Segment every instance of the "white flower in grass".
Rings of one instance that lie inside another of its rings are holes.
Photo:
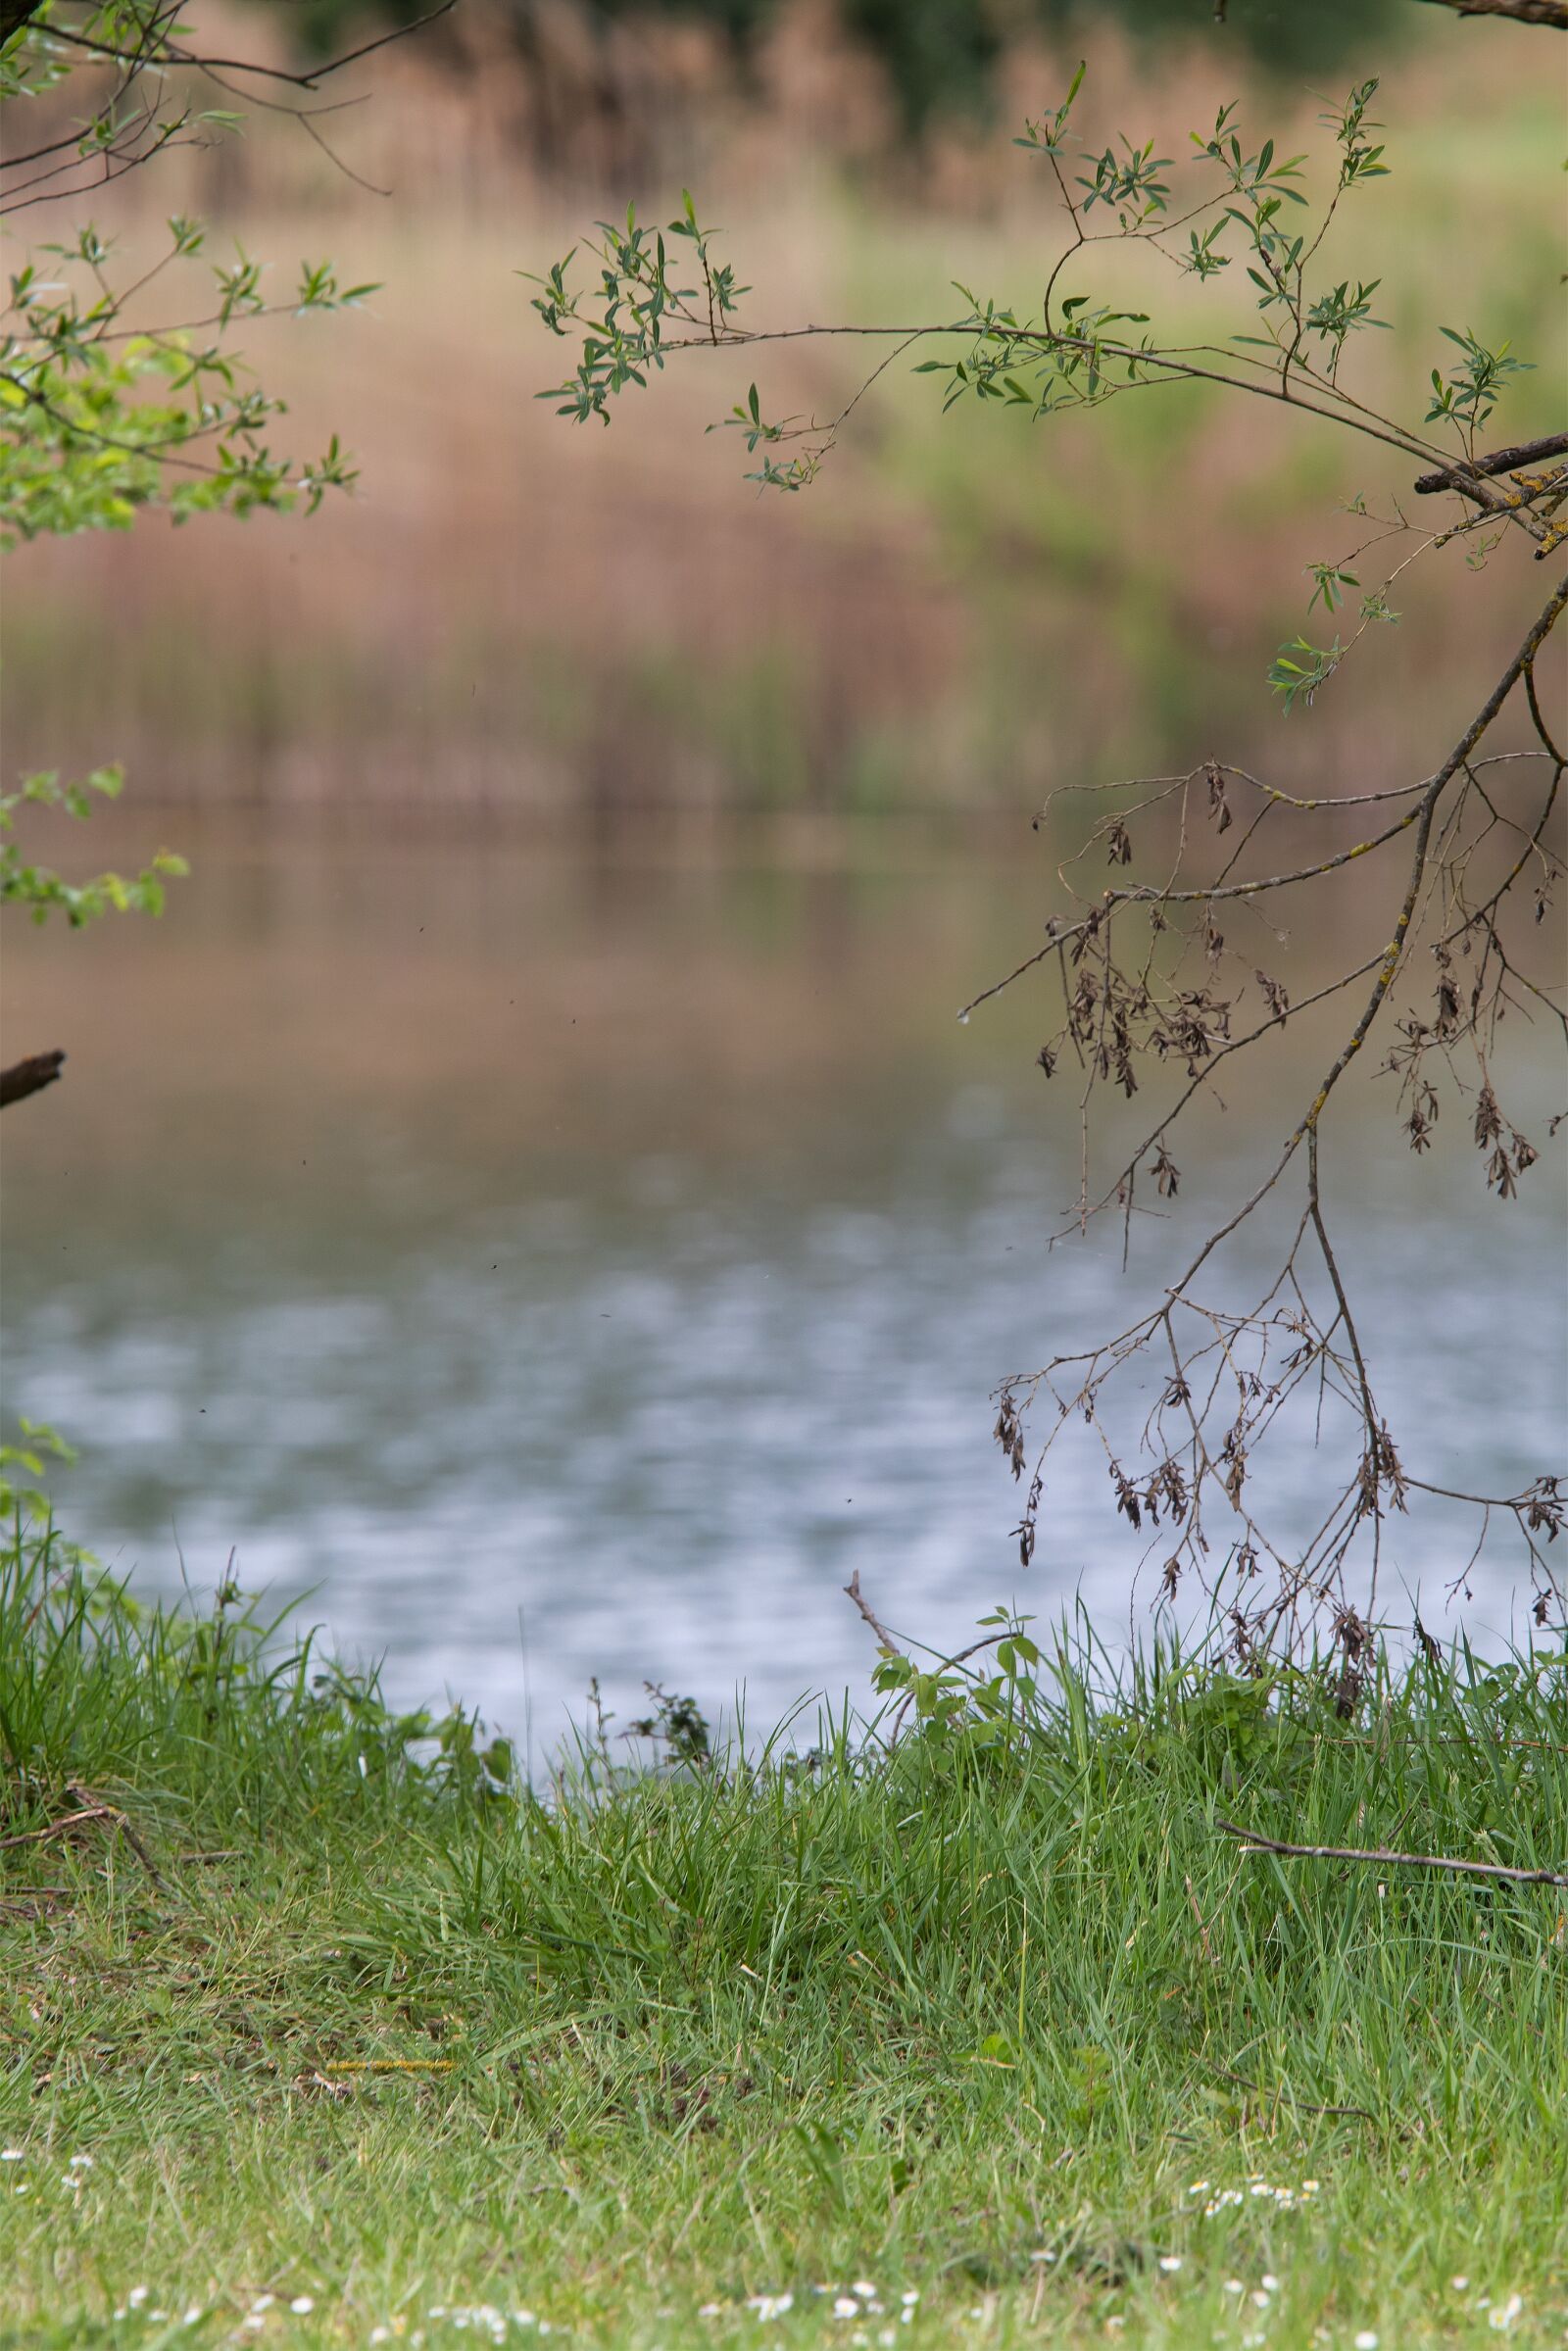
[[[1509,2330],[1523,2310],[1522,2296],[1515,2292],[1508,2299],[1506,2303],[1493,2309],[1489,2316],[1489,2326],[1499,2331]]]
[[[149,2297],[150,2289],[144,2285],[139,2285],[130,2289],[126,2297],[127,2306],[133,2309],[138,2309]]]
[[[1168,2274],[1173,2274],[1180,2271],[1183,2265],[1183,2257],[1171,2254],[1159,2257],[1158,2266],[1161,2271]]]
[[[274,2306],[275,2298],[271,2293],[263,2293],[254,2300],[251,2306],[249,2315],[254,2317],[264,2315]],[[135,2303],[138,2293],[144,2297],[146,2289],[139,2289],[128,2298]]]
[[[1260,2281],[1262,2287],[1271,2293],[1279,2290],[1280,2282],[1277,2277],[1265,2273]]]
[[[1230,2293],[1240,2294],[1245,2291],[1244,2283],[1241,2279],[1232,2278],[1224,2282],[1224,2290]]]
[[[1460,2274],[1451,2278],[1449,2281],[1450,2290],[1461,2293],[1467,2289],[1470,2281],[1467,2275]]]
[[[713,2302],[709,2302],[699,2307],[698,2316],[704,2319],[713,2319],[723,2315],[723,2306]]]
[[[1361,2329],[1354,2338],[1354,2351],[1378,2351],[1379,2338],[1376,2332],[1370,2329]]]
[[[840,2295],[835,2298],[832,2307],[832,2314],[836,2319],[845,2320],[857,2318],[859,2314],[859,2303],[852,2296]]]
[[[8,2163],[19,2163],[24,2160],[24,2149],[8,2147],[0,2150],[0,2162]]]
[[[379,2324],[371,2328],[368,2340],[372,2346],[383,2344],[391,2339],[391,2328],[383,2324]]]
[[[70,2168],[74,2170],[93,2168],[95,2160],[90,2154],[79,2153],[72,2155],[69,2159]]]
[[[315,2309],[314,2298],[308,2295],[302,2294],[293,2298],[289,2305],[290,2312],[298,2316],[308,2315]]]
[[[792,2309],[794,2300],[793,2292],[786,2292],[778,2295],[760,2295],[751,2297],[747,2305],[756,2315],[760,2323],[768,2323],[783,2317]],[[850,2304],[849,2315],[855,2315],[856,2305]],[[840,2305],[835,2304],[835,2310],[840,2312]]]
[[[869,2299],[877,2294],[878,2288],[874,2282],[862,2279],[854,2281],[851,2289],[855,2294],[862,2299]]]

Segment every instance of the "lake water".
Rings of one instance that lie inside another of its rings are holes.
[[[5,1406],[54,1423],[84,1446],[55,1490],[69,1528],[146,1591],[212,1590],[233,1548],[241,1581],[301,1607],[408,1700],[452,1691],[546,1747],[596,1676],[623,1719],[647,1678],[764,1725],[808,1691],[864,1692],[873,1646],[841,1591],[856,1569],[884,1617],[915,1637],[956,1646],[985,1608],[1008,1598],[1049,1618],[1081,1593],[1109,1635],[1125,1634],[1142,1541],[1112,1516],[1099,1451],[1067,1454],[1027,1573],[1011,1537],[1019,1495],[990,1436],[996,1380],[1138,1311],[1165,1257],[1246,1181],[1249,1117],[1274,1142],[1290,1105],[1251,1085],[1189,1151],[1179,1213],[1121,1258],[1119,1231],[1047,1254],[1045,1240],[1076,1189],[1075,1106],[1033,1066],[1044,1011],[1023,990],[958,1027],[955,1008],[1039,940],[1050,869],[1038,851],[913,843],[892,834],[677,854],[657,842],[600,857],[506,838],[399,835],[370,818],[333,832],[165,818],[197,866],[163,921],[9,940],[8,1053],[67,1046],[66,1082],[6,1117]],[[1487,1196],[1458,1111],[1430,1160],[1409,1159],[1385,1086],[1365,1084],[1324,1165],[1349,1275],[1366,1299],[1382,1399],[1420,1475],[1511,1491],[1556,1463],[1567,1395],[1559,1142],[1505,1208]],[[1429,1624],[1452,1627],[1443,1588],[1470,1555],[1474,1525],[1417,1510],[1393,1528],[1385,1597],[1417,1589]],[[1523,1625],[1512,1548],[1495,1542],[1477,1564],[1466,1621],[1495,1635]],[[1281,1458],[1279,1506],[1304,1524],[1324,1476],[1304,1440]]]

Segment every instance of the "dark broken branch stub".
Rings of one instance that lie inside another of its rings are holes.
[[[1425,473],[1415,479],[1414,488],[1418,494],[1429,495],[1451,489],[1463,489],[1466,481],[1492,477],[1568,454],[1568,432],[1559,432],[1469,460],[1456,460],[1452,465]]]
[[[0,1071],[0,1109],[40,1091],[59,1079],[66,1056],[64,1051],[53,1051],[28,1057]]]

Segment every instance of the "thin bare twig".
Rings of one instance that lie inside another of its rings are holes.
[[[1277,2105],[1287,2101],[1298,2112],[1345,2119],[1353,2118],[1362,2120],[1376,2127],[1378,2118],[1366,2110],[1354,2105],[1326,2104],[1301,2100],[1287,2087],[1270,2089],[1222,2066],[1214,2066],[1212,2070],[1216,2076]]]
[[[1298,1844],[1266,1837],[1216,1816],[1214,1826],[1242,1841],[1245,1850],[1295,1858],[1334,1859],[1361,1863],[1433,1869],[1511,1883],[1568,1887],[1568,1873],[1486,1863],[1460,1858],[1408,1853],[1391,1849]]]
[[[862,1594],[858,1568],[853,1574],[850,1582],[843,1590],[876,1637],[883,1649],[893,1655],[902,1654],[901,1644],[875,1614]]]

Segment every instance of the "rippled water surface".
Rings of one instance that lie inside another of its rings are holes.
[[[1195,1144],[1175,1222],[1137,1224],[1127,1273],[1117,1231],[1048,1254],[1044,1243],[1077,1184],[1075,1101],[1032,1066],[1044,1010],[1024,990],[958,1028],[955,1007],[1039,940],[1046,873],[1023,857],[873,838],[814,855],[735,848],[704,859],[624,849],[603,860],[514,841],[334,838],[171,826],[198,868],[163,922],[12,943],[8,1033],[14,1052],[68,1046],[67,1082],[6,1119],[6,1403],[85,1440],[57,1493],[71,1528],[146,1589],[212,1588],[233,1546],[242,1582],[304,1604],[357,1657],[379,1655],[400,1697],[454,1691],[548,1744],[595,1674],[624,1714],[647,1677],[768,1722],[806,1691],[862,1690],[872,1645],[840,1590],[856,1569],[888,1619],[943,1643],[1004,1597],[1050,1614],[1081,1591],[1107,1631],[1125,1628],[1141,1542],[1111,1516],[1102,1453],[1069,1452],[1026,1574],[1011,1539],[1019,1498],[990,1434],[996,1379],[1138,1313],[1168,1253],[1246,1182],[1248,1122],[1276,1142],[1289,1100],[1244,1088]],[[1325,1159],[1348,1270],[1368,1302],[1382,1399],[1425,1476],[1513,1489],[1553,1462],[1566,1400],[1558,1169],[1546,1158],[1506,1209],[1488,1200],[1466,1147],[1412,1163],[1373,1084]],[[1394,1529],[1389,1572],[1439,1625],[1475,1530],[1417,1511]],[[1512,1553],[1489,1548],[1474,1574],[1473,1621],[1510,1625]],[[1279,1504],[1304,1526],[1324,1473],[1303,1440],[1281,1459]]]

